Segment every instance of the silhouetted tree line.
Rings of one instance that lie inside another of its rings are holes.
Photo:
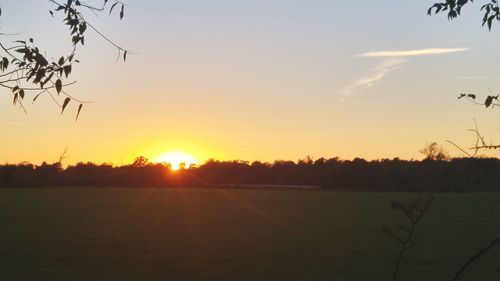
[[[353,160],[342,160],[338,158],[312,160],[308,159],[297,161],[277,161],[273,163],[234,161],[219,161],[211,160],[200,166],[174,171],[167,165],[149,162],[144,158],[139,158],[133,164],[116,167],[109,164],[80,163],[63,168],[60,163],[35,165],[27,163],[0,165],[0,188],[46,187],[203,187],[226,186],[231,187],[266,186],[315,186],[327,189],[349,191],[389,191],[404,192],[408,191],[461,192],[500,191],[497,171],[500,171],[500,159],[459,158],[446,161],[428,160],[418,161],[409,161],[397,159],[387,159],[372,161],[357,158]]]

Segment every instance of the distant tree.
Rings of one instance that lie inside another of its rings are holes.
[[[188,167],[189,167],[185,162],[181,162],[180,164],[179,162],[179,168],[180,170],[184,170]]]
[[[303,159],[299,159],[298,162],[299,165],[310,165],[314,163],[314,160],[312,156],[308,155]]]
[[[148,158],[142,156],[138,156],[140,157],[135,158],[134,162],[132,164],[133,167],[145,167],[149,165],[150,163],[148,159]]]
[[[70,102],[74,101],[79,103],[76,120],[82,109],[84,102],[68,94],[63,88],[74,83],[66,81],[72,72],[74,64],[80,62],[76,58],[78,47],[84,45],[86,32],[90,29],[118,50],[118,56],[125,60],[129,52],[112,41],[86,19],[85,14],[90,12],[96,15],[107,11],[110,15],[114,12],[119,13],[119,18],[124,19],[125,4],[118,0],[104,0],[102,6],[95,6],[81,0],[61,0],[65,2],[50,0],[49,14],[53,17],[59,14],[64,17],[63,23],[68,26],[73,48],[68,55],[47,56],[45,51],[35,45],[35,39],[31,38],[24,40],[16,40],[12,42],[4,37],[0,41],[0,86],[9,90],[13,96],[13,104],[18,105],[25,111],[24,101],[28,93],[32,93],[32,102],[34,103],[40,95],[48,95],[61,109],[62,114]],[[0,16],[2,11],[0,8]]]
[[[424,145],[426,146],[419,151],[424,155],[426,160],[430,160],[441,161],[450,160],[451,158],[447,152],[445,151],[443,147],[438,145],[436,142],[433,142],[429,144]]]

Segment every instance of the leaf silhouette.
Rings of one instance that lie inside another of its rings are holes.
[[[56,90],[58,94],[61,92],[62,88],[62,81],[59,79],[58,79],[55,84]]]
[[[51,80],[54,74],[54,72],[53,72],[41,83],[45,85],[47,83]]]
[[[71,100],[68,96],[64,101],[62,107],[62,109],[61,114],[62,114],[67,106]]]
[[[109,11],[110,16],[112,12],[112,11],[118,3],[117,1],[116,3],[114,3],[111,7]]]
[[[493,19],[497,16],[493,15],[489,17],[487,21],[489,31],[490,29],[491,31],[492,23]]]
[[[485,102],[485,104],[486,108],[490,107],[493,101],[494,96],[493,98],[493,96],[488,96]]]
[[[71,65],[67,65],[63,67],[65,76],[67,78],[70,74],[72,70],[72,66]]]
[[[8,68],[9,64],[9,62],[8,58],[4,57],[2,60],[2,65],[4,70]]]
[[[122,20],[124,16],[124,4],[122,4],[120,14],[120,20]]]
[[[78,108],[77,114],[75,120],[76,121],[77,121],[80,114],[81,110],[83,106],[83,104],[80,104]]]
[[[34,103],[43,92],[39,93],[33,98],[33,103]]]
[[[87,25],[84,21],[81,25],[80,23],[79,30],[80,34],[83,34],[85,31],[87,27]]]

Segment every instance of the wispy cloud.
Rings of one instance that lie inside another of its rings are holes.
[[[358,57],[371,58],[404,57],[422,56],[431,55],[449,54],[451,53],[464,52],[470,50],[470,48],[426,48],[428,49],[408,50],[400,50],[384,51],[380,51],[368,52],[357,55]]]
[[[386,77],[389,73],[397,69],[401,68],[401,65],[405,63],[407,60],[399,59],[388,59],[390,60],[385,60],[381,62],[378,66],[374,68],[370,74],[361,78],[357,80],[349,86],[343,89],[343,95],[351,95],[358,94],[372,87],[379,81]]]
[[[372,87],[386,77],[390,73],[398,69],[412,57],[434,55],[439,55],[463,52],[470,50],[470,48],[425,48],[427,49],[405,50],[375,51],[367,52],[358,55],[355,57],[366,58],[384,58],[377,67],[373,68],[369,74],[356,80],[346,87],[341,90],[343,94],[347,96],[361,93]]]

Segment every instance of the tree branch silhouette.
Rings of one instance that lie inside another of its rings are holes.
[[[445,140],[466,155],[470,158],[474,158],[477,157],[480,151],[500,149],[500,145],[493,144],[491,141],[491,143],[487,143],[484,136],[479,131],[477,123],[475,119],[473,119],[474,123],[474,128],[467,130],[468,131],[473,132],[476,138],[475,140],[475,144],[469,148],[467,149],[472,152],[467,152],[466,149],[465,149],[454,142],[450,140]]]
[[[444,2],[438,2],[434,4],[428,9],[427,13],[430,17],[434,11],[434,14],[442,13],[447,12],[448,20],[453,20],[460,16],[463,7],[473,2],[473,0],[447,0]],[[500,8],[499,4],[497,0],[483,0],[483,4],[480,9],[481,12],[483,12],[482,25],[487,27],[491,32],[493,21],[500,21]]]
[[[474,128],[467,130],[474,133],[476,137],[475,145],[469,148],[469,150],[472,150],[472,154],[468,152],[463,148],[450,140],[446,140],[470,158],[476,158],[478,154],[481,150],[493,150],[500,149],[500,145],[495,145],[491,143],[490,144],[486,142],[484,136],[480,132],[476,121],[474,118]],[[455,274],[451,281],[457,281],[461,277],[468,267],[469,267],[475,262],[482,256],[491,250],[500,243],[500,237],[495,239],[494,239],[485,247],[481,249],[475,254],[469,258],[467,262],[460,267],[460,268]],[[493,213],[500,204],[500,198],[498,198],[493,207],[490,213]],[[483,164],[480,164],[481,167],[496,172],[500,172],[498,169],[494,169],[490,167]],[[493,99],[498,99],[498,96],[495,98]]]
[[[116,7],[120,7],[119,12],[120,21],[124,16],[125,3],[117,0],[104,0],[102,6],[95,6],[81,0],[69,0],[63,3],[53,0],[48,1],[53,5],[48,11],[53,17],[57,13],[64,15],[63,23],[69,28],[73,47],[70,53],[57,59],[49,58],[36,46],[33,37],[26,40],[17,40],[9,44],[0,41],[0,50],[4,53],[0,53],[0,87],[9,89],[13,95],[13,105],[17,104],[26,112],[23,101],[27,92],[36,92],[33,100],[33,104],[41,95],[48,94],[63,113],[71,101],[79,103],[77,115],[77,119],[84,104],[89,103],[71,95],[63,89],[77,82],[64,82],[71,75],[74,64],[80,62],[75,58],[79,46],[84,46],[86,32],[89,28],[112,46],[118,50],[119,57],[122,53],[124,62],[130,51],[122,47],[105,35],[85,18],[83,10],[90,11],[95,14],[108,10],[110,15]]]
[[[478,260],[478,259],[496,246],[500,244],[500,238],[499,238],[492,240],[486,247],[479,250],[475,255],[471,256],[467,262],[463,265],[461,267],[455,274],[451,281],[457,281],[461,277],[468,267]]]
[[[398,224],[396,225],[397,229],[390,228],[385,226],[383,229],[382,233],[391,237],[401,246],[396,260],[392,277],[392,281],[396,281],[399,279],[400,267],[406,252],[411,248],[415,231],[416,231],[417,225],[429,210],[432,204],[433,200],[432,194],[421,195],[415,200],[408,203],[401,203],[395,201],[391,202],[391,209],[403,213],[409,224],[409,226]]]

